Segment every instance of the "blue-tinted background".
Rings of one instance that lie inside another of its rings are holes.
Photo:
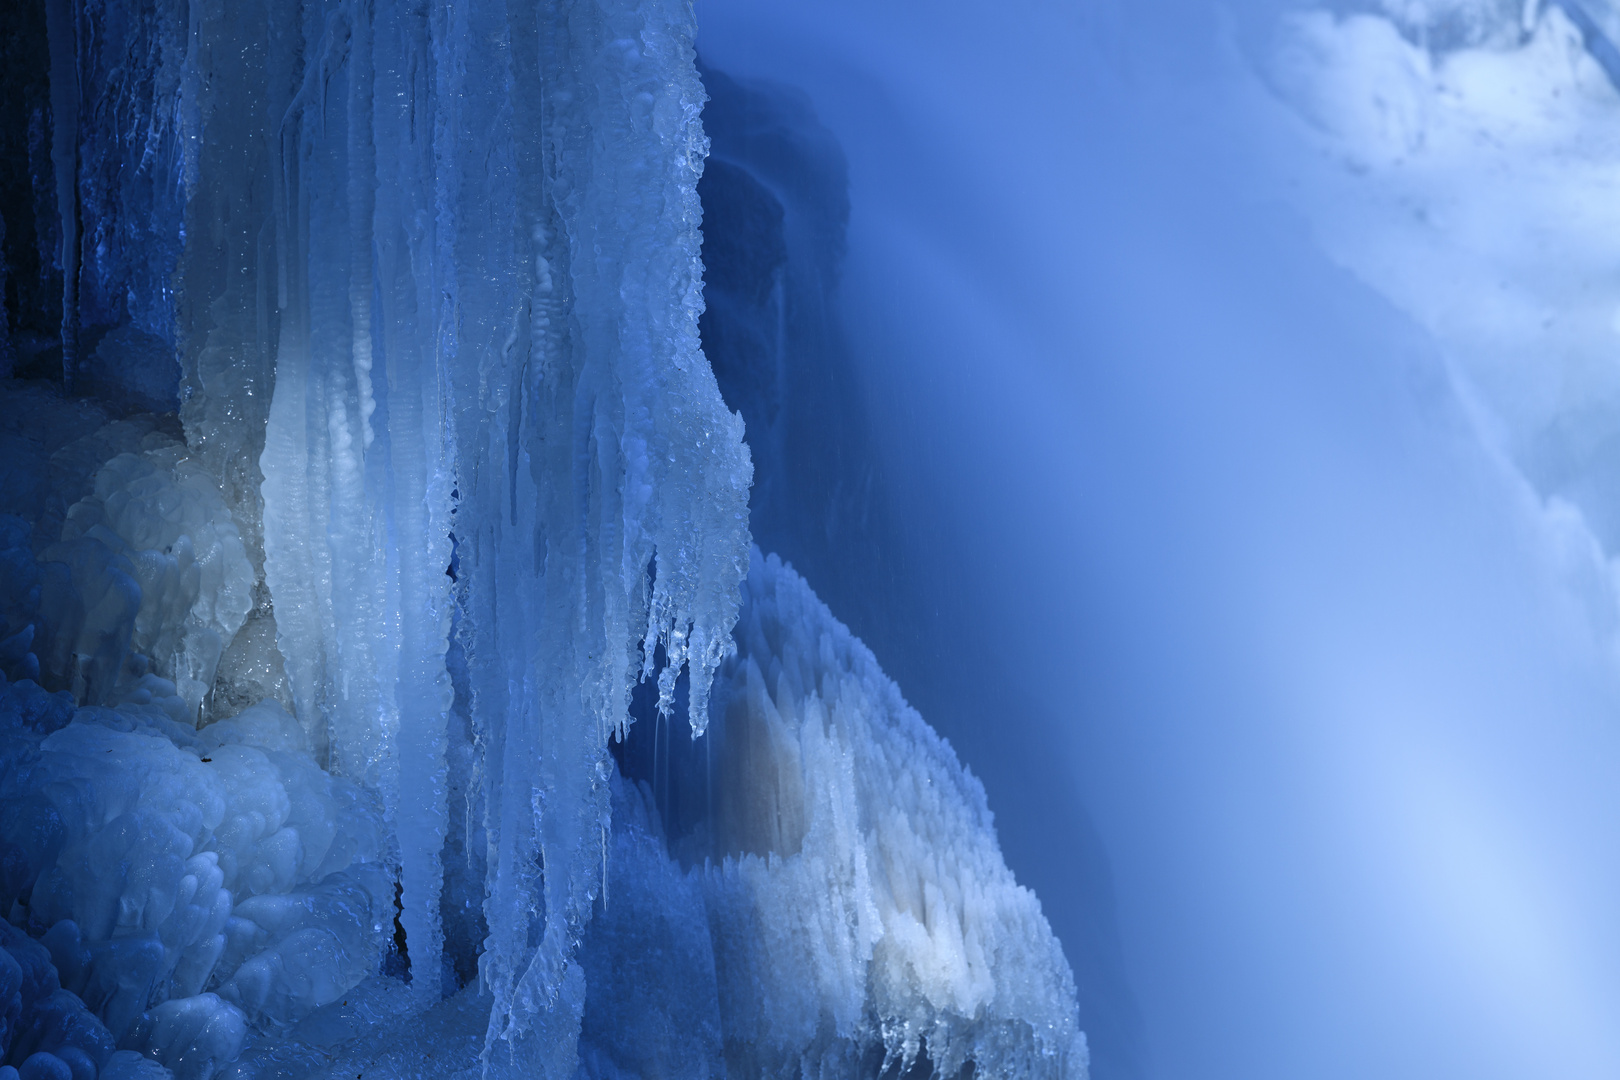
[[[703,338],[729,403],[743,411],[758,471],[752,527],[761,546],[791,559],[985,782],[1009,864],[1038,895],[1074,966],[1097,1078],[1598,1077],[1620,1075],[1616,681],[1612,572],[1593,530],[1605,487],[1571,504],[1512,440],[1514,399],[1470,378],[1471,342],[1499,340],[1532,381],[1563,353],[1491,334],[1512,296],[1462,292],[1444,321],[1324,240],[1355,208],[1299,180],[1276,60],[1291,14],[1280,4],[837,1],[699,0],[713,155],[704,183],[709,305]],[[1394,39],[1432,75],[1468,49],[1514,57],[1557,30],[1574,66],[1600,49],[1564,23],[1520,33],[1518,5],[1435,3],[1428,23],[1395,5],[1337,4],[1325,26]],[[1556,200],[1504,202],[1477,225],[1488,240],[1557,225],[1568,208]],[[1609,407],[1600,382],[1563,380],[1559,409],[1588,416]],[[1404,108],[1375,66],[1359,86],[1387,117]],[[1599,72],[1590,138],[1620,112]],[[1490,190],[1505,182],[1463,168],[1436,190]],[[1420,250],[1428,234],[1387,213],[1380,225]],[[1601,363],[1620,338],[1581,344]],[[1598,278],[1594,290],[1619,304],[1620,282]]]

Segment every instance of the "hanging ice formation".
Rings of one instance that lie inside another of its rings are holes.
[[[39,280],[59,284],[61,375],[81,398],[18,381],[0,387],[0,913],[0,1055],[27,1080],[508,1072],[514,1075],[873,1075],[928,1060],[939,1075],[1084,1077],[1071,975],[1034,898],[1004,868],[981,789],[795,574],[748,551],[749,455],[699,346],[702,103],[685,0],[416,4],[384,0],[113,3],[46,0],[49,150],[30,159]],[[634,689],[649,679],[660,719],[683,707],[695,740],[657,790],[622,769]],[[23,374],[53,346],[12,311],[0,357]]]
[[[264,458],[266,572],[297,715],[329,747],[334,768],[381,792],[396,825],[414,984],[433,990],[439,973],[438,854],[448,824],[442,798],[400,800],[399,791],[443,792],[451,685],[444,658],[451,613],[452,508],[470,711],[483,755],[480,797],[489,844],[483,976],[497,1000],[491,1036],[514,1037],[558,994],[603,870],[608,736],[625,725],[631,686],[662,648],[666,687],[690,656],[694,686],[706,687],[727,642],[746,558],[746,499],[750,470],[738,420],[725,409],[696,342],[701,90],[691,66],[690,13],[681,3],[636,6],[558,8],[468,4],[433,14],[335,7],[309,39],[317,43],[283,122],[282,324]],[[707,705],[695,694],[690,713],[701,731]],[[526,897],[541,890],[543,921]]]

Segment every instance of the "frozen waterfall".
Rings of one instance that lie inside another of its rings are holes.
[[[0,352],[0,944],[0,1080],[295,1080],[323,1075],[1086,1077],[1072,971],[1034,895],[1006,869],[982,786],[792,568],[750,546],[751,452],[702,348],[705,138],[693,8],[684,0],[405,3],[394,0],[44,1],[6,16],[1,203],[7,307]]]

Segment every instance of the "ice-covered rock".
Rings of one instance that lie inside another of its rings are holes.
[[[904,1076],[922,1058],[939,1077],[1085,1077],[1089,1053],[1078,1023],[1073,975],[1033,893],[1017,884],[1002,858],[982,787],[883,673],[869,650],[832,616],[793,569],[755,552],[736,636],[739,653],[720,670],[707,748],[663,778],[657,800],[645,784],[618,787],[607,899],[587,933],[583,1061],[589,1075],[715,1075],[722,1060],[728,1075],[878,1075],[894,1067]],[[661,802],[681,834],[666,839]],[[696,814],[668,809],[684,800]]]
[[[938,1076],[955,1076],[972,1061],[978,1077],[1084,1077],[1088,1052],[1078,1026],[1072,974],[1032,892],[1018,885],[1002,859],[982,787],[883,673],[872,655],[816,598],[804,581],[775,558],[755,558],[737,631],[738,655],[723,669],[713,780],[715,853],[722,856],[704,876],[727,1034],[747,1033],[749,1065],[775,1069],[808,1056],[851,1069],[862,1052],[881,1045],[887,1060],[909,1063],[925,1049]]]

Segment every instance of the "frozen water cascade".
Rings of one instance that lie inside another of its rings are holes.
[[[700,347],[703,133],[692,7],[683,0],[412,3],[310,0],[121,4],[53,2],[6,22],[7,80],[4,189],[6,302],[0,389],[0,896],[0,1057],[25,1080],[387,1076],[1086,1076],[1071,973],[1034,896],[1004,866],[982,788],[792,569],[749,548],[750,452]],[[666,747],[649,783],[641,765],[648,745]]]
[[[442,791],[450,684],[444,658],[450,615],[451,507],[470,708],[480,750],[490,927],[481,971],[497,1002],[491,1036],[518,1037],[568,983],[573,944],[601,880],[607,830],[607,739],[626,725],[630,689],[661,649],[668,660],[659,678],[667,708],[677,672],[691,659],[693,731],[707,723],[702,691],[726,647],[745,559],[748,465],[738,420],[725,409],[698,349],[697,179],[702,152],[688,10],[652,3],[635,9],[535,10],[523,17],[471,4],[448,12],[443,26],[397,13],[368,20],[336,7],[313,39],[321,44],[283,130],[295,159],[281,228],[300,257],[283,257],[287,296],[265,452],[266,570],[296,708],[341,771],[380,791],[395,817],[414,976],[430,993],[439,968],[435,911],[447,810],[437,799],[402,801],[398,791]],[[493,33],[510,42],[509,67],[492,73],[465,53]],[[429,60],[445,84],[408,82]],[[543,887],[543,906],[518,900]]]

